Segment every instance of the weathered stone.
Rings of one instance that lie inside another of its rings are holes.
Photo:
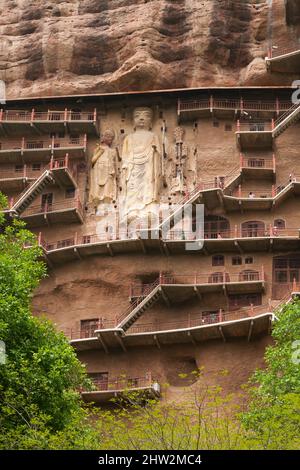
[[[6,80],[8,97],[52,95],[173,88],[182,87],[251,85],[259,80],[260,85],[291,84],[290,75],[271,76],[258,58],[264,59],[268,48],[269,32],[269,9],[267,0],[257,2],[230,0],[105,0],[101,1],[81,0],[67,0],[58,3],[54,0],[18,2],[7,0],[2,2],[3,6],[0,22],[1,43],[0,48],[0,79]],[[275,27],[280,26],[284,36],[286,28],[284,15],[281,10],[279,17],[273,17]],[[294,12],[296,3],[289,1],[288,8]],[[278,0],[272,1],[276,8]]]

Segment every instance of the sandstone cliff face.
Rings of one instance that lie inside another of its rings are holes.
[[[277,21],[284,36],[287,29],[283,0],[161,0],[0,0],[0,79],[6,80],[8,97],[52,95],[191,87],[291,84],[291,76],[272,76],[266,72],[264,60],[270,35],[270,10],[272,5],[279,8]]]

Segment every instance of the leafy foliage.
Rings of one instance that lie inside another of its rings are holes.
[[[300,442],[299,438],[300,420],[300,353],[300,301],[297,299],[288,304],[277,314],[278,318],[273,331],[274,345],[268,347],[265,354],[266,369],[256,371],[253,376],[251,382],[256,385],[251,389],[251,399],[249,409],[241,418],[247,428],[255,433],[257,439],[262,442],[264,447],[274,449],[298,449]]]
[[[52,323],[45,319],[32,316],[30,309],[30,303],[33,292],[46,272],[44,263],[39,260],[41,253],[34,236],[24,228],[24,224],[18,220],[6,225],[3,212],[0,216],[1,231],[0,236],[0,338],[6,345],[6,362],[0,365],[0,422],[2,433],[0,440],[4,446],[18,445],[20,435],[24,435],[25,431],[31,433],[41,426],[49,433],[63,430],[83,413],[78,388],[89,384],[83,365],[78,360],[76,355],[63,334],[56,331]],[[5,208],[6,200],[0,194],[0,204]],[[19,439],[6,440],[13,435]]]

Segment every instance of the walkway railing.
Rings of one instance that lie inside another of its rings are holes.
[[[275,155],[272,156],[272,158],[258,157],[250,156],[246,156],[241,154],[240,157],[240,164],[241,168],[258,169],[272,169],[275,173],[276,167]]]
[[[219,99],[212,96],[210,98],[202,99],[178,100],[178,115],[182,112],[191,111],[203,110],[207,109],[212,111],[216,109],[232,110],[238,112],[248,111],[253,112],[271,112],[278,113],[289,109],[291,105],[291,101],[278,99],[272,100],[260,100],[230,99]]]
[[[136,389],[150,388],[153,384],[152,373],[148,373],[144,376],[134,377],[120,377],[104,380],[106,379],[94,377],[90,374],[90,378],[96,388],[96,391],[128,391]]]
[[[252,304],[238,309],[234,309],[227,311],[220,309],[218,312],[214,313],[203,312],[188,314],[183,318],[179,320],[173,320],[169,321],[163,320],[156,320],[149,322],[145,322],[137,323],[131,326],[129,334],[134,333],[138,333],[185,329],[215,324],[227,321],[233,321],[251,317],[268,312],[272,312],[278,305],[272,306],[270,302],[267,304],[256,306]],[[91,339],[97,337],[95,331],[111,329],[115,329],[118,325],[117,318],[110,320],[103,318],[98,320],[98,323],[94,323],[89,327],[63,329],[64,334],[71,340]]]
[[[21,166],[16,168],[16,165],[10,165],[0,170],[0,180],[11,179],[37,179],[47,168],[47,166],[42,166],[39,168],[35,169],[25,164]]]
[[[135,299],[128,308],[123,311],[118,317],[117,315],[117,324],[119,324],[133,312],[148,296],[152,296],[152,295],[160,283],[160,279],[157,279],[156,281],[151,284],[145,285],[143,291],[142,295],[136,297]]]
[[[296,40],[289,39],[291,40],[289,40],[276,42],[268,49],[268,58],[270,59],[285,55],[299,51],[300,51],[300,41],[298,44]]]
[[[97,110],[95,109],[92,111],[82,112],[78,112],[66,109],[62,111],[56,110],[41,111],[37,111],[33,109],[31,111],[25,110],[6,110],[0,109],[0,122],[34,122],[45,121],[54,122],[60,121],[64,122],[75,121],[88,121],[95,122],[97,119]]]
[[[130,333],[142,333],[175,330],[186,329],[208,325],[217,324],[222,322],[239,320],[255,316],[267,312],[271,311],[269,303],[265,305],[255,306],[251,305],[238,310],[226,311],[226,312],[221,309],[218,313],[208,313],[202,312],[198,314],[189,314],[185,319],[174,321],[158,321],[160,320],[144,323],[138,323],[130,327]]]
[[[174,274],[170,275],[161,273],[158,280],[154,284],[138,285],[131,284],[129,294],[130,298],[146,298],[152,290],[158,285],[162,286],[167,285],[214,285],[234,283],[258,281],[265,282],[265,277],[264,268],[263,266],[258,270],[255,268],[237,273],[220,272],[200,273],[197,272],[189,274]]]
[[[228,230],[216,232],[209,231],[205,231],[204,234],[198,234],[192,231],[177,229],[172,230],[164,236],[164,241],[190,241],[199,239],[203,239],[209,241],[227,239],[247,238],[276,237],[299,237],[300,228],[280,228],[266,224],[265,229],[243,229],[237,225],[235,225],[233,230]],[[126,232],[115,235],[105,232],[101,234],[87,235],[79,235],[75,232],[74,236],[67,239],[62,239],[54,241],[44,241],[44,248],[49,252],[68,247],[84,246],[116,240],[123,241],[130,239],[138,240],[138,234],[129,237]]]
[[[23,138],[19,140],[8,140],[0,141],[0,151],[14,151],[18,150],[22,152],[27,150],[37,150],[42,149],[47,150],[54,150],[60,148],[77,148],[77,147],[86,149],[87,141],[87,135],[77,137],[54,138],[49,139],[27,139]]]
[[[242,132],[251,132],[255,133],[260,132],[271,132],[274,128],[275,127],[274,120],[269,121],[257,122],[250,121],[246,122],[238,120],[237,123],[237,133]]]
[[[59,201],[52,203],[38,204],[29,206],[22,214],[22,217],[35,216],[33,215],[45,214],[49,213],[60,212],[73,209],[77,209],[79,213],[83,216],[83,209],[82,204],[78,196],[74,198],[70,198]]]

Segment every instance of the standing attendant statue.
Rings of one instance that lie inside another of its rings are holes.
[[[107,202],[105,203],[115,202],[117,197],[117,183],[116,179],[117,167],[117,150],[111,147],[115,138],[115,134],[113,130],[107,129],[103,134],[100,141],[97,145],[92,158],[92,165],[90,187],[90,200],[96,208],[100,202]]]

